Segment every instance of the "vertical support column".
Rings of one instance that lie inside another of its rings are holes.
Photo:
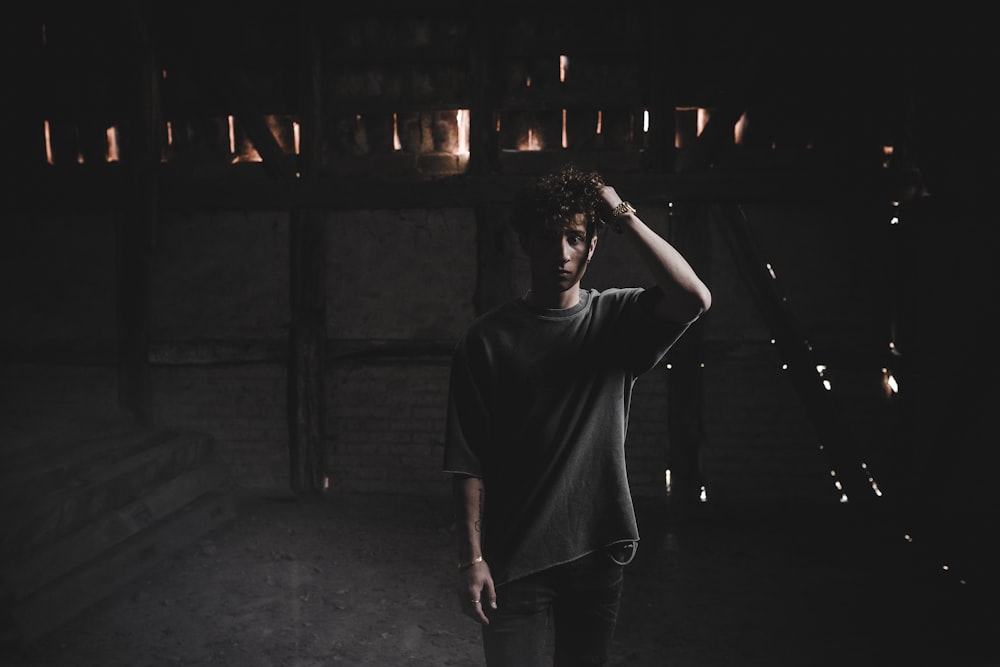
[[[153,421],[151,377],[149,362],[148,277],[147,248],[145,231],[149,228],[149,220],[137,214],[137,206],[130,205],[119,211],[116,221],[117,302],[118,370],[118,407],[130,414],[141,424],[151,425]]]
[[[474,308],[477,315],[481,314],[514,296],[513,273],[511,261],[512,250],[508,241],[509,237],[506,227],[506,218],[508,207],[492,203],[485,203],[475,206],[476,224],[476,237],[477,271],[474,299]]]
[[[326,394],[325,380],[326,312],[326,234],[325,212],[321,209],[293,209],[290,213],[289,247],[290,295],[290,328],[288,366],[288,399],[290,486],[295,493],[320,493],[324,492],[327,469],[325,436]],[[312,11],[302,11],[302,78],[299,84],[302,95],[302,138],[299,182],[305,185],[311,184],[319,169],[323,139],[323,86],[320,45],[314,24],[309,23]],[[295,183],[294,175],[286,171],[289,182]]]
[[[669,447],[667,459],[671,477],[671,499],[683,504],[698,502],[705,479],[701,464],[701,450],[705,434],[703,417],[704,391],[702,360],[702,346],[704,334],[704,320],[700,319],[694,323],[669,352],[668,359],[671,366],[668,376],[668,427]],[[681,251],[701,275],[706,273],[710,251],[710,235],[706,217],[697,209],[684,212],[680,220],[672,213],[668,232],[670,242]]]
[[[468,171],[473,177],[500,172],[499,159],[499,140],[495,125],[494,114],[498,111],[501,94],[497,73],[499,58],[498,54],[503,52],[498,46],[497,27],[489,21],[477,21],[471,24],[477,26],[478,34],[474,40],[470,61],[470,68],[473,79],[477,84],[474,96],[474,106],[470,111],[470,138],[469,145],[470,153]]]
[[[674,37],[680,30],[678,10],[664,3],[650,2],[640,10],[645,13],[647,19],[643,24],[643,42],[646,46],[641,67],[646,92],[645,96],[650,118],[648,142],[644,156],[644,170],[654,173],[668,173],[673,170],[676,157],[674,143],[676,120],[675,110],[676,104],[675,96],[677,76],[677,63],[681,61],[677,46],[683,41]]]
[[[325,399],[326,290],[325,286],[326,230],[323,212],[315,209],[293,210],[290,226],[291,319],[288,388],[288,404],[290,435],[290,483],[292,490],[298,493],[319,493],[323,491],[326,471],[325,440]]]
[[[134,142],[125,144],[122,156],[125,178],[122,199],[124,203],[117,213],[116,226],[118,369],[118,405],[142,424],[153,425],[152,385],[149,361],[148,271],[148,252],[154,237],[158,213],[158,173],[161,119],[160,115],[159,74],[148,32],[148,4],[130,5],[136,56],[134,69],[125,70],[134,78],[139,94],[135,98],[136,107],[129,109],[122,135],[134,137]]]

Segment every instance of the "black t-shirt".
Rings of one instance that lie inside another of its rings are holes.
[[[661,296],[658,289],[618,288],[602,291],[582,289],[579,304],[564,310],[535,310],[523,298],[509,302],[475,320],[456,345],[451,372],[443,470],[483,478],[485,490],[482,526],[482,551],[497,585],[575,559],[610,544],[639,538],[627,477],[624,449],[632,390],[637,377],[656,366],[688,325],[654,319],[650,313],[653,301]]]

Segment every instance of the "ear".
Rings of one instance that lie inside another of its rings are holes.
[[[589,262],[592,258],[597,246],[598,238],[596,234],[590,238],[590,247],[588,253],[587,261]]]

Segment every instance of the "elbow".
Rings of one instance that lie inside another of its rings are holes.
[[[675,292],[668,297],[660,300],[654,311],[658,317],[686,324],[692,323],[710,309],[712,302],[712,296],[710,291],[704,284],[700,283],[698,285]]]
[[[710,309],[712,304],[712,297],[711,292],[703,283],[687,293],[685,318],[687,322],[692,322],[698,319]]]
[[[712,306],[712,292],[703,285],[686,293],[688,297],[683,300],[684,305],[678,314],[681,321],[689,323],[693,322],[706,313]]]
[[[711,292],[707,286],[701,285],[695,296],[699,303],[699,310],[698,315],[699,317],[710,309],[712,304],[712,296]]]

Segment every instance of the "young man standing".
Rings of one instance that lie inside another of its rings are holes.
[[[625,440],[632,389],[637,377],[654,367],[690,325],[710,307],[711,293],[678,251],[639,219],[636,210],[595,172],[569,167],[541,178],[515,201],[511,223],[529,260],[531,281],[529,293],[477,318],[458,342],[452,360],[444,467],[453,477],[458,547],[459,600],[465,613],[482,624],[485,656],[489,666],[532,667],[543,663],[552,622],[555,665],[601,665],[607,661],[617,618],[624,566],[632,559],[639,537],[625,466]],[[580,285],[606,222],[622,233],[650,273],[656,287],[585,290]]]

